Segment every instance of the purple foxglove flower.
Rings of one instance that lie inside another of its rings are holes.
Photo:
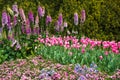
[[[21,8],[19,9],[20,17],[24,20],[22,21],[26,22],[26,18],[24,12],[25,11]]]
[[[67,27],[68,25],[68,23],[66,22],[64,22],[64,27]]]
[[[21,48],[21,47],[19,43],[17,41],[16,50],[22,49]]]
[[[33,32],[34,34],[38,34],[39,36],[39,31],[40,31],[39,27],[34,27]]]
[[[59,22],[60,21],[56,21],[55,26],[56,31],[60,31]]]
[[[58,18],[59,26],[62,26],[63,22],[63,20],[62,13],[60,13]]]
[[[27,18],[26,25],[26,33],[27,35],[31,34],[31,32],[30,23],[28,19]]]
[[[81,13],[81,22],[84,23],[86,18],[86,15],[85,10],[82,10]]]
[[[10,15],[6,16],[8,17],[8,24],[7,22],[8,29],[11,29],[11,24]]]
[[[18,7],[17,3],[16,2],[13,6],[12,4],[12,9],[15,13],[16,18],[19,14]]]
[[[45,11],[44,7],[38,6],[38,13],[40,17],[44,17],[45,13]]]
[[[78,13],[76,11],[74,14],[74,24],[77,25],[78,25]]]
[[[34,16],[32,11],[29,11],[28,16],[30,22],[34,22]]]
[[[6,11],[3,11],[2,14],[2,26],[4,27],[8,22],[8,17]]]
[[[14,16],[14,26],[16,26],[17,22],[17,18],[18,17]]]
[[[51,21],[52,23],[52,19],[51,16],[48,15],[46,18],[46,25],[48,25]]]

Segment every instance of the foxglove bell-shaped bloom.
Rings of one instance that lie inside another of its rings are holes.
[[[16,18],[19,14],[18,7],[17,3],[16,2],[13,6],[12,4],[12,9],[15,13]]]
[[[78,25],[78,13],[76,11],[74,14],[74,24],[77,25]]]
[[[28,17],[30,22],[34,22],[34,16],[32,11],[31,10],[28,14]]]
[[[86,18],[86,15],[85,10],[82,10],[81,15],[81,22],[84,23]]]
[[[48,25],[51,21],[52,23],[52,19],[50,15],[49,14],[46,18],[46,25]]]
[[[45,13],[45,11],[44,7],[38,6],[38,13],[40,17],[44,17]]]
[[[24,12],[25,11],[21,8],[19,9],[20,17],[24,20],[22,21],[26,22],[26,18]]]
[[[60,13],[58,18],[59,26],[62,26],[63,22],[63,20],[62,13]]]
[[[3,11],[2,14],[2,27],[4,27],[8,22],[8,17],[6,11]]]

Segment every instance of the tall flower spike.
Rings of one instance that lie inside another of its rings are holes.
[[[40,6],[38,6],[38,13],[40,17],[44,17],[45,13],[45,8]]]
[[[15,15],[17,18],[19,14],[17,2],[15,2],[13,6],[12,4],[12,9],[15,13]]]
[[[46,18],[46,27],[51,21],[52,23],[52,19],[50,15],[49,14]]]
[[[60,13],[58,18],[59,26],[62,26],[63,22],[63,20],[62,13]]]
[[[8,24],[7,22],[8,29],[11,29],[12,26],[11,25],[10,15],[6,16],[8,17]]]
[[[19,10],[20,16],[23,20],[23,22],[26,22],[26,18],[24,12],[24,11],[21,7]]]
[[[3,11],[2,14],[2,27],[4,27],[8,22],[8,17],[6,11]]]
[[[7,5],[7,10],[12,17],[14,14],[14,13],[10,7],[8,6]]]
[[[34,16],[32,11],[30,10],[28,14],[28,17],[30,22],[34,22]]]
[[[86,18],[86,15],[85,10],[82,10],[81,13],[81,23],[84,23]]]
[[[78,13],[76,11],[74,14],[74,24],[77,25],[78,25]]]
[[[26,21],[26,33],[27,35],[31,34],[31,32],[30,23],[28,19]]]

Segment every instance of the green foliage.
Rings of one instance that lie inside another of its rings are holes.
[[[31,36],[30,40],[29,38],[28,40],[25,35],[22,35],[20,39],[20,43],[22,48],[18,50],[17,48],[16,50],[16,46],[12,47],[11,48],[12,42],[9,40],[5,39],[0,42],[0,63],[1,63],[7,60],[8,62],[8,60],[12,60],[20,58],[26,58],[30,56],[31,55],[33,55],[34,57],[35,53],[35,47],[37,44],[38,43],[33,41],[36,39],[36,36]]]
[[[87,48],[85,53],[81,53],[81,49],[77,50],[79,49],[70,49],[70,50],[63,48],[65,47],[55,46],[46,46],[42,44],[40,44],[40,48],[39,46],[36,52],[36,53],[41,55],[45,58],[53,60],[56,62],[58,62],[62,64],[74,64],[78,63],[82,65],[86,65],[88,66],[93,62],[94,62],[98,65],[98,69],[103,72],[106,72],[110,74],[115,71],[115,70],[120,68],[120,62],[118,62],[116,61],[120,60],[119,56],[120,57],[119,53],[118,55],[116,55],[113,53],[109,53],[109,55],[107,56],[105,55],[103,50],[99,49],[90,50]],[[99,56],[101,56],[102,54],[103,58],[102,61],[101,59],[100,61]],[[72,52],[72,55],[68,54],[71,52]]]

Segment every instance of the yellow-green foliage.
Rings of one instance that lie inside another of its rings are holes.
[[[120,40],[120,1],[118,0],[85,0],[0,0],[0,10],[1,10],[0,14],[1,14],[3,7],[9,4],[10,5],[11,5],[16,1],[18,3],[19,7],[21,7],[25,10],[26,14],[31,8],[36,15],[37,9],[38,4],[45,6],[47,14],[50,13],[53,18],[53,22],[57,19],[59,11],[61,11],[63,14],[63,19],[67,21],[69,26],[67,27],[71,30],[74,25],[73,22],[73,15],[75,11],[77,11],[79,15],[79,19],[80,18],[81,10],[84,9],[86,10],[86,20],[83,26],[78,26],[81,27],[83,33],[87,36],[91,38],[94,38],[106,40]]]

